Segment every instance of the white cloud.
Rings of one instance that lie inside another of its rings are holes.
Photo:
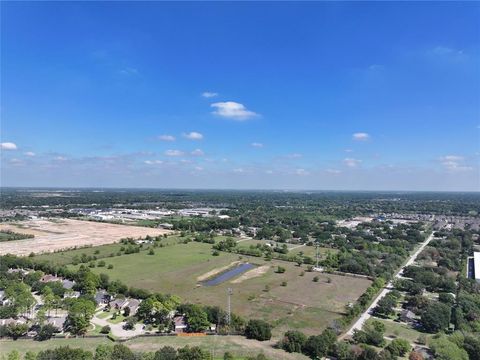
[[[207,91],[202,93],[202,97],[206,98],[210,98],[217,97],[219,94],[215,92],[211,92]]]
[[[259,114],[249,110],[242,104],[236,102],[230,101],[225,102],[219,102],[211,104],[211,108],[212,107],[216,109],[213,114],[226,118],[238,121],[242,121],[250,119],[259,116]]]
[[[27,156],[32,157],[36,156],[36,153],[29,151],[30,152],[25,152],[24,155]]]
[[[62,156],[58,156],[54,157],[54,160],[57,161],[66,161],[67,159],[66,157]]]
[[[250,146],[257,148],[262,148],[264,147],[263,143],[254,142],[250,144],[252,145]]]
[[[120,74],[129,76],[138,75],[139,73],[138,69],[130,67],[126,67],[126,68],[119,70]]]
[[[303,155],[299,153],[290,153],[292,154],[288,154],[286,157],[290,159],[294,159],[303,157]]]
[[[0,143],[0,149],[5,150],[17,150],[17,145],[15,143],[9,142],[2,142],[4,143]]]
[[[166,134],[158,136],[158,140],[164,141],[171,142],[175,141],[177,139],[173,136],[171,135],[167,135]]]
[[[193,168],[197,171],[203,171],[203,167],[199,166],[197,166]]]
[[[371,136],[367,133],[363,132],[357,132],[359,133],[354,133],[352,136],[354,140],[359,141],[367,141],[370,137]]]
[[[203,151],[200,149],[196,149],[192,151],[191,154],[191,155],[196,156],[203,156],[205,155]]]
[[[165,153],[166,157],[167,156],[175,157],[184,156],[184,152],[183,152],[179,150],[166,150]]]
[[[199,140],[203,139],[203,135],[202,134],[198,132],[193,131],[188,133],[183,133],[183,137],[188,139],[191,140]]]
[[[347,166],[351,168],[354,168],[358,166],[362,161],[357,159],[351,158],[345,158],[343,161],[343,163]]]
[[[343,150],[347,153],[350,153],[354,151],[351,149],[345,149]]]
[[[447,155],[440,158],[440,161],[446,170],[454,172],[459,171],[469,171],[473,169],[471,166],[466,166],[465,164],[465,160],[463,156],[453,155]]]
[[[327,169],[326,172],[332,174],[340,174],[341,172],[340,170],[334,169]]]
[[[233,172],[238,173],[244,173],[244,169],[242,168],[235,168],[234,170],[233,168]]]
[[[144,163],[150,165],[154,165],[163,164],[163,161],[161,160],[145,160]]]
[[[301,176],[306,176],[310,174],[311,173],[306,170],[301,168],[300,169],[296,169],[295,174]]]

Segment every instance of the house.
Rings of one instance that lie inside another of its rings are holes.
[[[40,280],[40,282],[46,283],[51,282],[62,281],[62,279],[54,275],[48,274],[46,275],[44,275]]]
[[[117,310],[120,310],[126,307],[129,301],[127,301],[129,300],[124,298],[124,299],[119,298],[109,302],[109,306]]]
[[[72,281],[70,280],[66,279],[62,281],[62,284],[65,289],[69,290],[73,288],[76,283],[74,282],[76,281]]]
[[[184,315],[177,315],[173,317],[173,321],[175,328],[174,332],[175,331],[177,333],[182,333],[186,331],[187,325]]]
[[[79,298],[80,296],[81,295],[79,291],[66,291],[64,294],[64,299],[69,298]]]
[[[66,315],[62,316],[56,317],[48,317],[46,320],[47,323],[52,325],[54,326],[61,331],[63,330],[65,321],[66,321]]]
[[[7,298],[4,290],[0,290],[0,306],[8,306],[10,304],[10,300]]]
[[[97,291],[95,295],[95,301],[97,305],[107,304],[112,300],[112,296],[105,290],[102,289],[102,290]]]
[[[412,311],[405,309],[401,312],[400,316],[400,320],[403,322],[408,322],[406,323],[413,322],[415,319],[415,315]]]
[[[25,324],[26,322],[26,320],[22,318],[16,319],[12,318],[8,318],[6,319],[0,319],[0,326],[3,326],[13,324]]]
[[[127,307],[128,306],[130,309],[130,314],[134,315],[136,313],[141,302],[140,300],[136,299],[129,299]]]

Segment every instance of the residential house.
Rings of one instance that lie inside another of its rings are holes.
[[[102,289],[103,290],[98,290],[95,295],[95,301],[97,305],[98,306],[104,304],[108,304],[112,299],[112,297],[106,290]]]
[[[184,315],[177,315],[173,317],[173,321],[175,328],[174,332],[175,331],[177,333],[182,333],[186,331],[187,327],[187,325],[186,320]]]

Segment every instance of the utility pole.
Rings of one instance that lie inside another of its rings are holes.
[[[231,296],[233,293],[233,292],[232,288],[227,288],[227,324],[230,331],[231,315]]]

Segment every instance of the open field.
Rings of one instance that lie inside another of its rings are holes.
[[[64,249],[78,246],[110,244],[120,240],[121,238],[130,237],[136,238],[148,235],[154,236],[171,233],[171,231],[161,229],[93,222],[68,219],[57,219],[53,220],[39,219],[31,220],[0,225],[0,229],[36,235],[34,239],[19,240],[0,243],[0,254],[28,255],[32,252],[37,253],[52,252],[56,250]]]
[[[404,324],[390,320],[381,319],[376,317],[368,320],[369,323],[374,320],[379,321],[385,325],[385,336],[394,338],[398,337],[403,338],[407,340],[412,343],[414,343],[418,340],[419,336],[424,335],[428,339],[432,337],[432,335],[427,333],[421,332],[405,324]]]
[[[306,256],[315,257],[316,251],[314,246],[310,246],[295,244],[285,243],[289,250],[288,255],[296,255],[302,252]],[[272,244],[276,244],[281,247],[284,244],[282,243],[267,240],[247,239],[249,240],[241,240],[237,243],[239,248],[248,248],[253,245],[254,247],[258,244],[263,245],[268,243]],[[319,250],[320,255],[323,256],[328,252],[335,253],[339,251],[336,249],[328,248],[324,247],[320,247]]]
[[[134,351],[155,351],[164,346],[182,347],[187,345],[192,346],[199,346],[214,353],[214,359],[223,359],[223,353],[227,351],[235,355],[237,359],[242,359],[248,356],[256,355],[262,352],[271,359],[286,360],[306,360],[308,358],[298,353],[288,353],[281,350],[274,349],[271,342],[261,342],[253,340],[248,340],[240,336],[214,336],[192,337],[143,337],[123,342]],[[73,348],[82,348],[86,350],[94,350],[96,346],[101,344],[114,345],[111,341],[105,338],[72,338],[70,339],[54,339],[41,342],[30,340],[0,340],[0,356],[7,355],[11,350],[16,350],[23,354],[28,351],[32,351],[36,352],[50,348],[62,346],[69,346]]]
[[[38,255],[34,258],[40,261],[44,260],[59,265],[65,265],[72,264],[74,257],[79,257],[83,254],[90,256],[94,256],[98,259],[104,259],[106,262],[111,255],[112,254],[116,255],[124,245],[120,243],[113,244],[109,244],[92,247],[87,247],[71,250],[60,251],[52,253],[47,253]],[[160,239],[160,244],[164,246],[170,246],[178,243],[181,238],[175,235]],[[149,248],[150,244],[144,244],[143,247],[145,250]]]
[[[106,263],[114,265],[114,269],[94,268],[95,272],[108,274],[112,280],[118,279],[130,286],[178,295],[186,302],[215,305],[225,307],[227,288],[233,288],[232,311],[247,318],[263,318],[272,322],[276,325],[274,333],[278,335],[289,329],[300,329],[309,334],[317,334],[343,313],[346,304],[355,301],[371,283],[369,280],[349,277],[305,272],[303,276],[299,276],[307,267],[298,267],[293,263],[278,261],[267,262],[261,258],[251,257],[222,252],[219,256],[211,256],[211,244],[191,242],[187,244],[181,244],[155,249],[154,256],[144,252],[105,259]],[[241,259],[263,267],[259,275],[255,277],[250,277],[240,282],[235,281],[239,276],[215,286],[199,286],[198,279],[203,275],[226,266]],[[276,273],[275,269],[280,265],[286,269],[285,273]],[[312,281],[315,276],[320,277],[318,282]],[[285,280],[288,286],[281,286]]]

